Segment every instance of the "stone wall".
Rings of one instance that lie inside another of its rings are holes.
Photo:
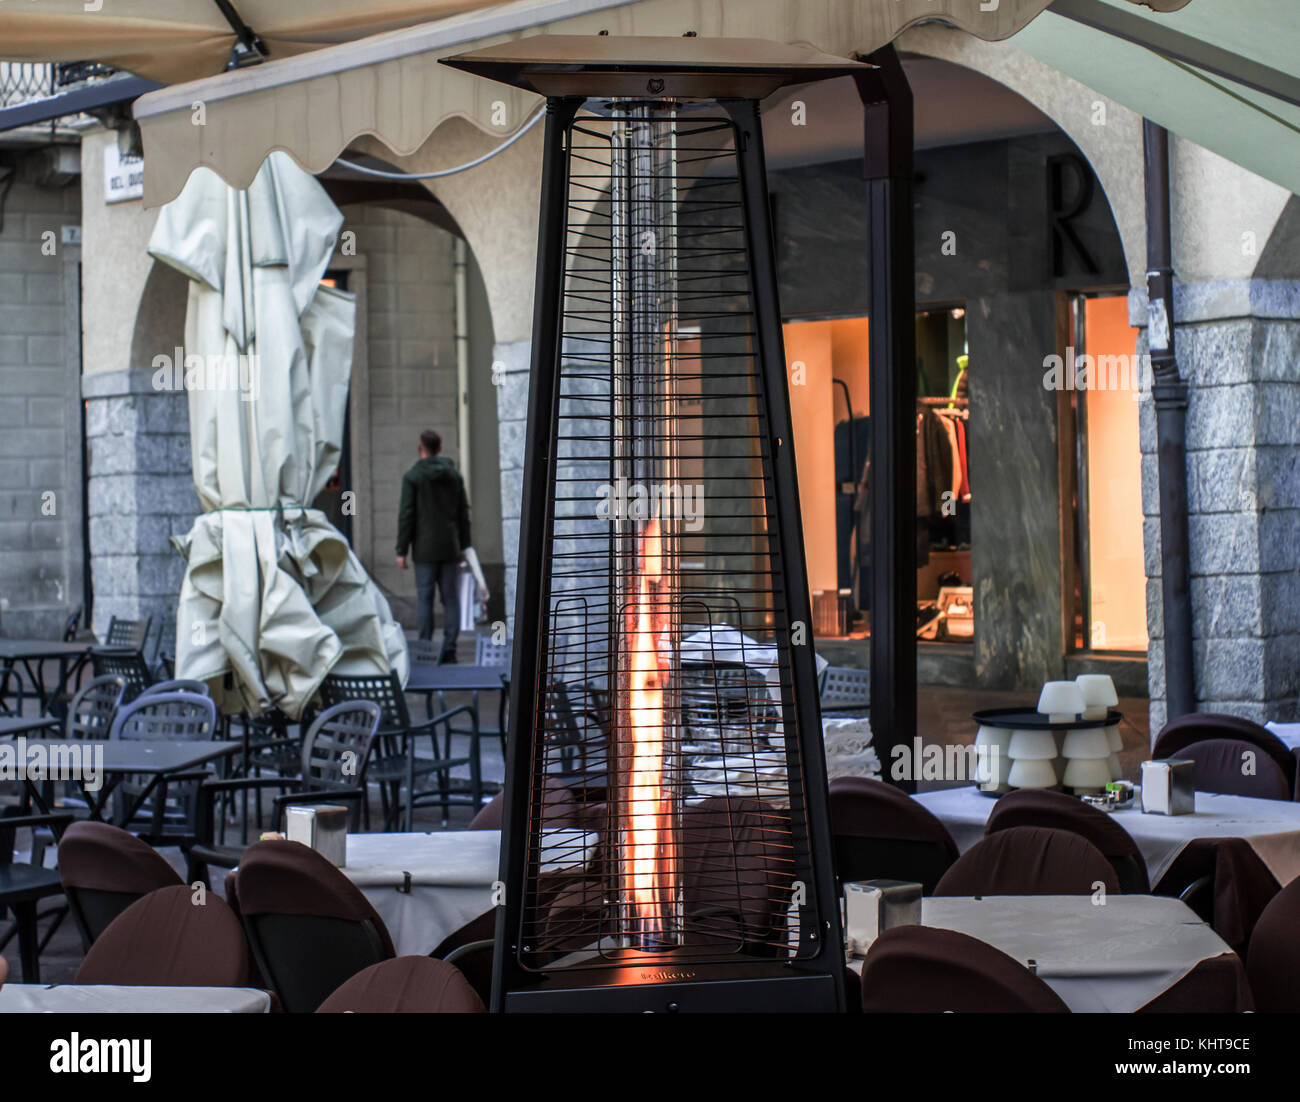
[[[200,509],[192,480],[187,398],[184,392],[154,390],[149,370],[133,370],[91,374],[83,379],[89,459],[88,500],[95,605],[94,624],[97,635],[105,635],[111,617],[154,619],[146,655],[152,657],[156,650],[174,654],[176,605],[186,564],[170,545],[170,537],[187,533]]]
[[[75,184],[64,188],[39,187],[25,181],[22,166],[2,202],[3,228],[0,232],[0,636],[58,638],[69,615],[83,604],[83,522],[79,400],[80,346],[77,338],[79,247],[64,244],[62,228],[80,224],[80,190]]]
[[[1295,719],[1300,685],[1300,320],[1300,283],[1277,280],[1244,280],[1210,284],[1178,285],[1175,300],[1177,353],[1181,373],[1190,386],[1186,436],[1194,676],[1198,709],[1231,713],[1260,722]],[[1141,408],[1150,673],[1151,729],[1156,733],[1168,718],[1163,700],[1165,681],[1155,410],[1146,399]],[[1134,314],[1145,318],[1145,296],[1134,294]]]

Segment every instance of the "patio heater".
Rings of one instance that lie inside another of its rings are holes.
[[[826,781],[759,101],[786,86],[861,72],[871,67],[804,48],[751,40],[542,36],[444,59],[446,64],[544,95],[547,113],[515,620],[511,705],[493,1008],[506,1011],[832,1011],[843,1008],[843,953],[828,830]],[[557,805],[585,810],[558,830]]]

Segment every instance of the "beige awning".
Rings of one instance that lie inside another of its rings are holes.
[[[1197,0],[1176,14],[1162,17],[1130,7],[1121,0],[1062,0],[1014,37],[1014,46],[1137,113],[1291,191],[1300,194],[1300,83],[1295,60],[1300,54],[1300,0]]]
[[[1051,0],[1000,0],[992,10],[985,10],[993,0],[714,0],[521,0],[495,5],[422,25],[161,90],[137,100],[136,113],[144,135],[146,203],[155,204],[174,198],[195,166],[207,165],[235,187],[247,187],[269,151],[286,150],[309,172],[322,172],[355,138],[372,134],[398,155],[414,153],[443,121],[459,115],[489,134],[507,136],[526,120],[537,97],[446,68],[439,57],[530,33],[677,36],[690,29],[702,37],[764,38],[779,42],[807,42],[831,53],[868,52],[886,44],[913,24],[938,19],[985,39],[1005,39],[1039,16]],[[1144,0],[1151,6],[1172,12],[1190,0]]]
[[[212,0],[23,0],[0,4],[0,58],[18,61],[68,61],[99,60],[165,84],[221,73],[236,42],[235,32]],[[499,0],[233,0],[238,16],[261,40],[272,58],[285,58],[461,12],[490,6]]]

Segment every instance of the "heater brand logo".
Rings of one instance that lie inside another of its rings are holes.
[[[689,980],[695,978],[697,974],[693,971],[687,970],[656,970],[641,972],[641,980],[649,982],[675,982]]]
[[[665,520],[678,520],[686,532],[699,532],[703,527],[702,508],[703,484],[679,483],[638,483],[619,478],[615,484],[605,483],[598,488],[599,500],[596,509],[597,518],[604,521],[627,520],[648,521],[655,516]]]
[[[80,1073],[130,1074],[134,1082],[143,1083],[151,1080],[151,1039],[105,1039],[83,1038],[75,1031],[66,1039],[56,1039],[50,1043],[50,1071],[55,1074]]]
[[[999,777],[1000,748],[997,744],[977,745],[954,745],[924,744],[918,736],[910,745],[902,744],[892,747],[891,778],[896,781],[936,780],[974,782],[983,784],[994,783]]]

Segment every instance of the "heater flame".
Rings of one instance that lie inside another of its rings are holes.
[[[626,616],[630,753],[625,818],[629,856],[624,868],[625,897],[630,901],[631,930],[640,948],[653,948],[669,934],[667,918],[675,875],[672,852],[673,809],[664,776],[668,729],[664,698],[670,673],[667,657],[669,628],[663,566],[663,544],[658,517],[650,519],[638,543],[636,590]]]

